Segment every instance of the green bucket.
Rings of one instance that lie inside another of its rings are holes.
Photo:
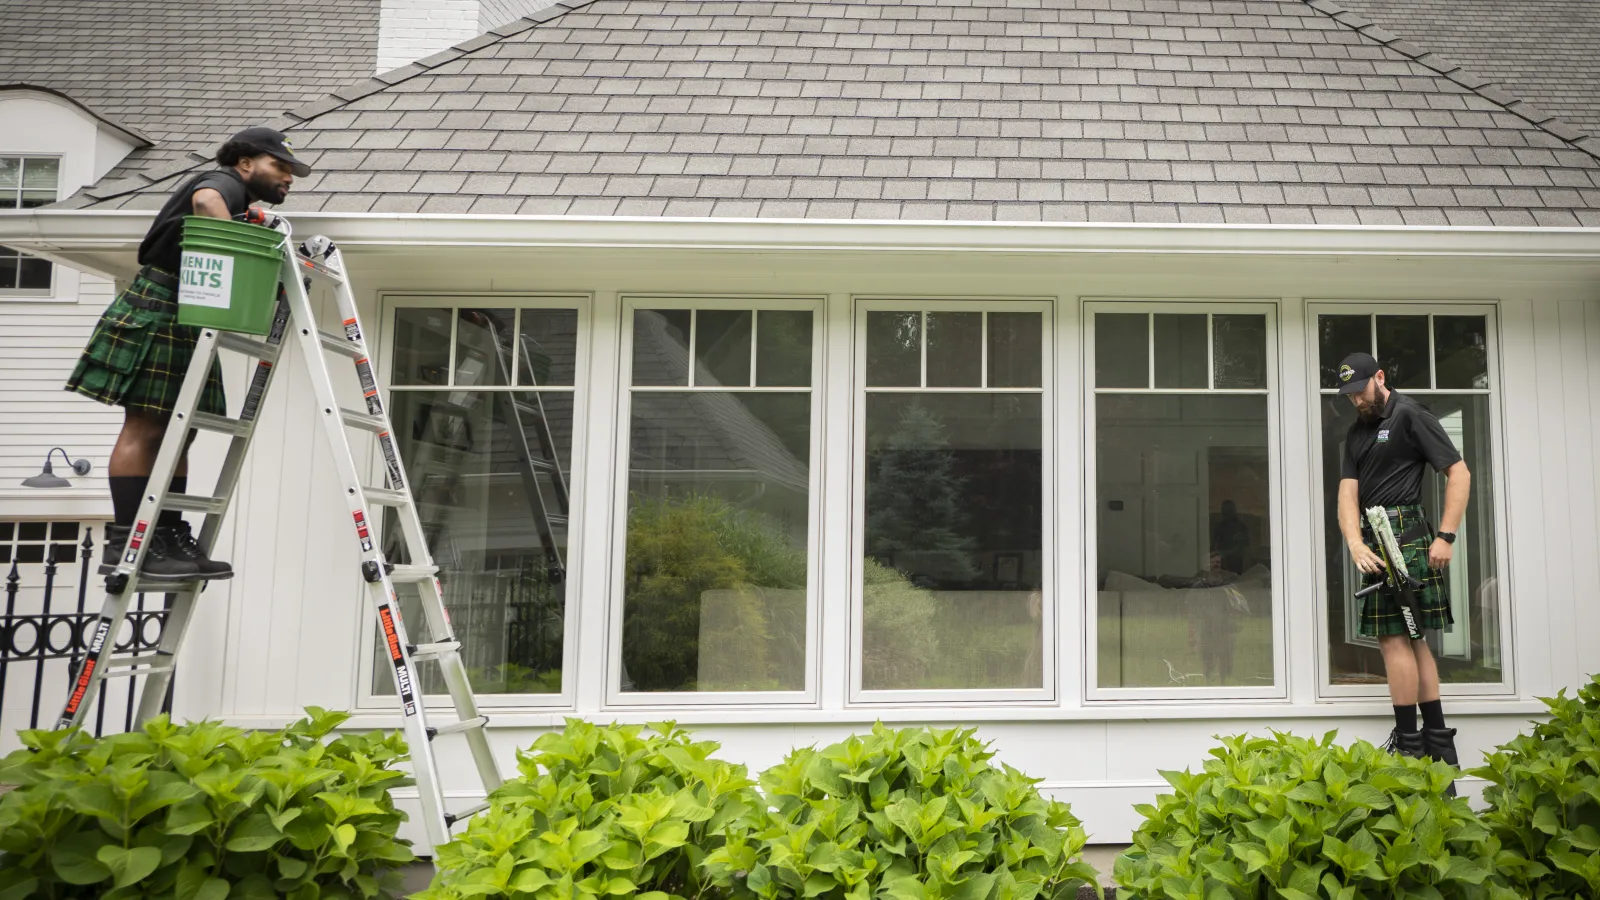
[[[285,236],[273,229],[206,217],[187,216],[184,223],[177,320],[181,324],[260,335],[269,334],[275,311],[278,281],[283,258],[280,246]]]

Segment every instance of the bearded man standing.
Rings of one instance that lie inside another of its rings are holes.
[[[295,177],[310,175],[310,167],[296,159],[283,133],[256,126],[237,133],[217,151],[218,167],[187,180],[165,203],[139,247],[138,260],[142,267],[132,282],[104,312],[65,388],[124,410],[124,423],[109,460],[109,478],[115,521],[106,531],[101,574],[112,572],[126,544],[198,339],[199,328],[177,324],[177,296],[183,218],[190,215],[232,220],[243,216],[253,202],[282,203]],[[162,511],[146,553],[140,577],[152,583],[232,577],[231,566],[206,557],[179,512]],[[214,361],[198,407],[202,412],[224,415],[225,401],[220,366]],[[169,487],[173,493],[186,493],[188,445]]]
[[[1401,549],[1406,570],[1423,585],[1415,591],[1423,634],[1453,625],[1445,568],[1451,561],[1456,533],[1468,503],[1471,479],[1468,467],[1435,416],[1418,401],[1386,388],[1386,374],[1371,355],[1357,352],[1346,357],[1339,370],[1340,393],[1349,397],[1359,414],[1347,437],[1338,496],[1338,520],[1355,566],[1372,581],[1383,573],[1384,561],[1372,548],[1377,542],[1361,511],[1378,505],[1384,508]],[[1363,598],[1359,633],[1377,638],[1382,652],[1396,722],[1388,747],[1402,755],[1459,764],[1454,742],[1455,730],[1446,727],[1441,705],[1437,667],[1427,640],[1410,640],[1396,596],[1387,588]],[[1426,465],[1447,476],[1445,499],[1437,533],[1426,520],[1419,500]],[[1417,721],[1418,703],[1423,717],[1420,730]]]

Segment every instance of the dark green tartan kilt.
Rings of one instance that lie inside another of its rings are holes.
[[[1423,534],[1409,541],[1402,542],[1400,548],[1407,571],[1415,578],[1423,582],[1423,587],[1414,591],[1415,599],[1421,613],[1419,624],[1423,629],[1446,629],[1453,624],[1446,570],[1433,570],[1428,559],[1428,551],[1435,537],[1432,527],[1426,527]],[[1406,635],[1407,631],[1399,603],[1393,592],[1386,588],[1362,599],[1359,633],[1365,636]],[[1399,513],[1398,518],[1391,518],[1390,525],[1398,538],[1420,523],[1426,524],[1423,508],[1417,505],[1387,507]],[[1363,514],[1362,529],[1363,539],[1381,556],[1375,536],[1367,525]],[[1379,580],[1381,576],[1363,576],[1363,586]]]
[[[175,292],[146,279],[142,273],[103,313],[82,355],[64,388],[106,404],[157,414],[171,414],[193,355],[200,328],[178,324]],[[199,411],[220,415],[225,414],[225,396],[219,364],[214,360],[200,400]],[[162,302],[159,310],[144,309],[127,302],[130,296]]]

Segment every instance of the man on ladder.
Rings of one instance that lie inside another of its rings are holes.
[[[310,175],[310,167],[296,159],[283,133],[255,126],[235,134],[216,154],[219,167],[190,178],[165,202],[140,246],[138,260],[142,267],[130,285],[104,312],[65,387],[103,403],[124,407],[125,421],[109,460],[109,481],[115,522],[105,532],[101,573],[109,575],[122,555],[172,413],[173,404],[195,348],[199,328],[177,324],[177,293],[183,217],[191,215],[233,220],[246,214],[252,202],[283,203],[296,176]],[[178,510],[164,510],[146,552],[140,576],[148,583],[230,578],[233,573],[229,564],[209,559]],[[225,405],[220,366],[213,363],[199,410],[221,416]],[[187,450],[169,484],[171,493],[186,494]]]

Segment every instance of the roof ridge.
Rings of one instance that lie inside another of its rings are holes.
[[[503,39],[520,34],[588,5],[595,0],[561,0],[548,6],[421,59],[348,85],[261,124],[285,132],[318,117],[342,108],[352,102],[408,80],[475,51],[498,43]],[[107,192],[98,192],[94,184],[79,191],[93,202],[78,205],[85,206],[117,198],[191,171],[213,160],[191,151],[189,155],[193,161],[134,175],[143,182],[128,187],[125,182],[107,186]]]
[[[1463,67],[1394,34],[1370,19],[1346,9],[1333,0],[1301,0],[1308,6],[1350,29],[1410,59],[1525,120],[1537,128],[1595,159],[1600,161],[1600,136],[1590,135],[1569,125],[1558,117],[1506,91],[1494,80],[1471,74]]]

